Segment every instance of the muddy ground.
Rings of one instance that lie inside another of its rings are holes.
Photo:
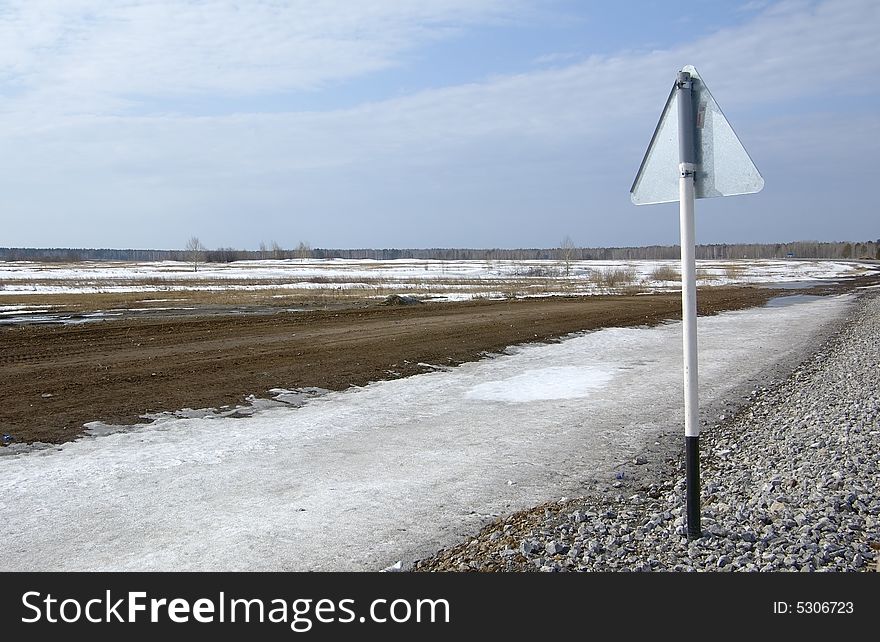
[[[395,306],[378,305],[339,310],[175,317],[134,318],[73,325],[7,327],[0,329],[0,388],[4,393],[0,409],[0,433],[11,436],[6,442],[66,442],[81,436],[84,422],[137,423],[145,413],[240,404],[249,395],[266,397],[270,388],[320,387],[336,390],[425,371],[423,364],[450,365],[472,360],[517,343],[554,340],[569,333],[611,326],[649,325],[680,317],[680,297],[676,294],[537,299]],[[742,287],[702,289],[698,298],[701,315],[761,305],[774,296],[801,292]],[[855,281],[824,289],[826,293],[848,289],[861,282]]]

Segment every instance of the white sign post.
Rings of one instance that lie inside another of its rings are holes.
[[[658,124],[631,189],[631,200],[637,205],[678,201],[680,221],[683,337],[683,362],[686,465],[686,498],[687,534],[689,538],[700,538],[699,417],[694,201],[698,198],[754,193],[763,189],[764,181],[693,66],[686,66],[679,72]]]

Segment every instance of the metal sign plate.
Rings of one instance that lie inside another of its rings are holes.
[[[694,113],[696,117],[696,144],[697,164],[695,180],[695,198],[706,198],[754,193],[758,192],[764,187],[764,181],[736,134],[694,67],[688,65],[681,70],[691,74],[693,82]],[[632,202],[637,205],[673,202],[679,201],[679,192],[677,94],[673,87],[630,192]]]

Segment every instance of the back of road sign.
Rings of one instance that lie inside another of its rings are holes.
[[[760,192],[764,185],[763,179],[695,68],[689,65],[682,70],[690,73],[693,80],[692,92],[696,125],[695,139],[696,153],[695,198],[707,198]],[[677,93],[673,87],[631,190],[631,201],[637,205],[679,201],[679,163],[677,101]]]

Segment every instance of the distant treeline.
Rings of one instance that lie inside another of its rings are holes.
[[[247,250],[224,248],[202,250],[198,261],[227,263],[239,260],[301,258],[331,258],[388,260],[403,259],[468,260],[671,260],[680,258],[679,246],[662,246],[594,248],[567,245],[558,248],[496,249],[431,248],[423,249],[335,249],[311,248],[301,242],[297,247],[287,250],[275,243],[271,249]],[[880,260],[880,239],[866,242],[825,242],[805,241],[771,244],[719,244],[697,245],[696,252],[697,259],[776,259],[780,258]],[[0,261],[49,261],[66,262],[89,261],[128,261],[147,262],[173,260],[190,261],[194,259],[191,251],[180,250],[108,249],[74,248],[0,248]]]

